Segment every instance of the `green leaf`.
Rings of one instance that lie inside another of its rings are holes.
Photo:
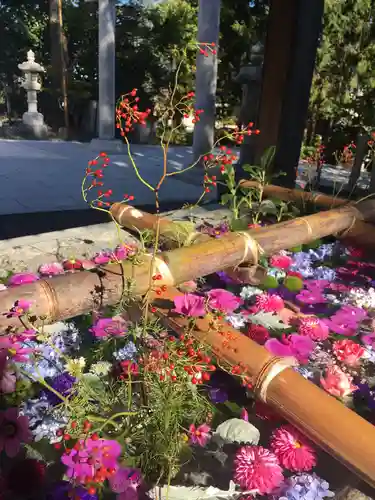
[[[274,329],[290,329],[289,325],[283,323],[280,317],[270,312],[265,312],[261,311],[249,317],[250,322],[255,324],[264,326],[265,328],[273,330]]]
[[[224,205],[226,204],[230,204],[230,203],[232,199],[233,195],[226,193],[221,196],[220,204]]]

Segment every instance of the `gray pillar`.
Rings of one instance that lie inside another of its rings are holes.
[[[202,109],[205,111],[200,116],[200,120],[195,126],[193,140],[193,149],[195,159],[211,150],[214,142],[215,110],[217,79],[217,55],[210,54],[206,57],[198,52],[196,64],[196,109]],[[199,0],[198,29],[198,42],[203,43],[213,43],[218,44],[220,23],[220,0]]]
[[[115,136],[115,31],[116,19],[115,0],[99,0],[99,94],[98,117],[98,131],[99,139],[109,140],[113,140]]]

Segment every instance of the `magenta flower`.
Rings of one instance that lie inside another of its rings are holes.
[[[8,457],[13,458],[18,454],[22,443],[28,443],[31,441],[32,437],[29,427],[28,417],[24,416],[20,416],[18,408],[14,407],[0,412],[0,451],[4,450]]]
[[[242,420],[246,421],[247,423],[249,420],[249,416],[247,411],[246,408],[242,408],[241,410],[241,414],[240,415]]]
[[[335,313],[335,317],[337,317],[343,320],[358,322],[359,322],[361,321],[367,317],[367,313],[364,309],[350,305],[345,305]]]
[[[307,279],[308,280],[304,280],[304,284],[308,290],[313,291],[319,291],[324,292],[322,291],[330,285],[330,284],[329,280],[323,280],[325,279],[320,280],[316,280],[312,279],[311,280]]]
[[[15,337],[17,342],[23,342],[35,338],[37,334],[37,331],[32,329],[27,329],[17,334]]]
[[[195,445],[200,445],[198,446],[204,447],[208,442],[210,438],[210,433],[211,429],[209,425],[205,424],[202,424],[196,428],[195,424],[191,424],[189,428],[189,432],[190,442]]]
[[[329,329],[331,331],[339,335],[353,336],[356,335],[357,325],[356,323],[347,321],[341,320],[333,315],[331,318],[323,318],[322,321]]]
[[[196,317],[204,316],[206,312],[205,309],[205,302],[203,297],[193,294],[187,293],[187,294],[176,296],[174,300],[175,307],[173,311],[185,316]]]
[[[329,335],[329,330],[328,326],[316,317],[309,316],[299,318],[298,334],[310,337],[312,340],[319,341],[326,340]]]
[[[61,458],[62,463],[67,466],[66,474],[70,479],[74,479],[78,482],[82,482],[86,478],[93,478],[98,470],[103,468],[110,469],[118,469],[118,459],[121,454],[121,446],[117,441],[101,439],[83,439],[79,440],[80,450],[73,449],[63,454]]]
[[[49,263],[43,264],[39,267],[38,271],[41,275],[50,277],[53,276],[64,274],[64,268],[62,264],[58,262],[53,262],[55,263]]]
[[[243,304],[243,301],[232,293],[222,289],[213,289],[208,292],[208,305],[211,309],[215,309],[222,312],[226,313],[230,313],[237,309],[241,305]]]
[[[364,344],[367,345],[372,346],[370,347],[375,348],[375,332],[373,332],[371,333],[366,335],[362,335],[361,339]]]
[[[91,260],[87,259],[81,261],[82,269],[87,270],[91,270],[96,268],[97,267],[95,263]]]
[[[2,349],[0,352],[0,392],[7,394],[13,393],[16,387],[16,376],[14,372],[7,369],[8,354],[6,350]]]
[[[298,295],[297,293],[296,299],[302,303],[311,305],[314,304],[318,304],[326,302],[326,300],[319,289],[314,289],[316,290],[302,290]]]
[[[108,253],[104,252],[100,252],[96,254],[95,254],[93,258],[92,257],[93,262],[97,265],[102,265],[106,264],[111,260],[111,256]]]
[[[0,350],[6,350],[7,355],[11,357],[13,361],[18,362],[29,362],[28,354],[34,352],[34,349],[30,348],[23,348],[21,344],[14,340],[14,337],[0,337]]]
[[[113,254],[114,260],[120,260],[118,261],[124,260],[130,255],[134,254],[135,250],[123,244],[124,245],[117,246],[114,251]]]
[[[265,344],[266,349],[276,356],[288,356],[295,357],[299,363],[303,364],[307,363],[310,355],[315,347],[315,343],[310,339],[312,338],[305,336],[296,334],[292,334],[287,337],[283,337],[283,342],[277,339],[273,338],[267,341]]]
[[[113,476],[110,476],[109,480],[109,484],[111,488],[112,492],[117,493],[117,500],[138,500],[138,489],[141,483],[141,475],[139,471],[135,469],[124,467],[120,467]]]
[[[30,301],[26,301],[26,300],[21,299],[16,301],[14,305],[7,314],[8,317],[19,317],[24,315],[27,314],[28,310],[29,310],[32,303]]]
[[[32,283],[38,280],[39,280],[39,276],[33,273],[19,273],[12,275],[8,280],[8,286],[17,286]]]
[[[121,336],[125,334],[127,330],[127,322],[119,316],[118,317],[108,318],[103,318],[98,320],[89,330],[96,336],[94,337],[100,338],[112,336]]]

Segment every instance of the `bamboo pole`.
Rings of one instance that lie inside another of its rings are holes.
[[[296,189],[290,189],[274,185],[265,185],[262,189],[265,197],[274,197],[286,201],[294,201],[301,204],[311,203],[320,208],[328,209],[356,203],[339,197],[333,197],[319,193],[307,192]],[[344,240],[349,244],[361,247],[375,248],[375,236],[374,225],[358,220],[352,227],[345,232],[342,236],[338,235],[338,238]],[[259,182],[246,180],[241,182],[242,187],[249,188],[260,188]]]
[[[218,239],[212,239],[197,244],[158,254],[151,271],[151,256],[144,256],[141,263],[126,261],[101,267],[94,271],[86,271],[45,279],[29,284],[7,289],[0,293],[0,332],[20,324],[16,317],[7,317],[7,313],[19,299],[32,301],[32,310],[37,318],[47,318],[51,322],[61,319],[66,319],[95,310],[102,306],[119,302],[126,294],[134,297],[143,295],[149,290],[150,274],[161,274],[161,279],[154,284],[172,286],[228,268],[240,265],[244,262],[256,264],[260,254],[271,255],[279,251],[350,228],[356,220],[375,220],[375,201],[365,201],[355,206],[346,206],[252,231],[229,233]]]
[[[375,427],[324,391],[304,378],[292,368],[286,368],[269,382],[265,401],[287,420],[299,429],[323,449],[372,486],[375,486],[375,446]],[[221,362],[225,360],[231,367],[240,365],[246,368],[246,374],[252,379],[254,387],[265,366],[272,364],[273,356],[267,350],[233,328],[223,320],[218,322],[219,331],[213,329],[208,318],[198,319],[192,334],[197,340],[209,346]],[[170,286],[161,298],[154,301],[153,306],[164,324],[178,333],[183,333],[189,325],[187,317],[176,316],[173,312],[173,298],[182,294]],[[259,397],[262,391],[255,393]]]

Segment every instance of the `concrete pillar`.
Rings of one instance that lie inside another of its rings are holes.
[[[195,159],[211,150],[214,142],[215,112],[216,93],[217,83],[217,55],[211,54],[204,56],[198,52],[196,64],[196,109],[203,109],[204,111],[200,117],[200,121],[195,125],[193,140],[193,149]],[[213,43],[218,44],[220,23],[220,0],[199,0],[198,29],[198,43]]]
[[[115,0],[98,0],[99,8],[99,94],[98,117],[98,135],[100,140],[113,140],[115,137],[115,31],[116,19]]]

